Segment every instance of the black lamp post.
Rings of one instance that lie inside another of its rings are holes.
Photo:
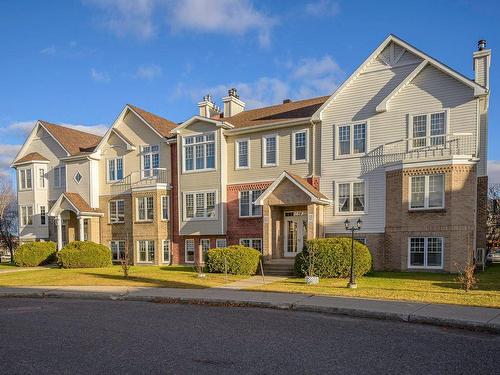
[[[347,285],[348,288],[357,288],[357,285],[355,280],[354,269],[354,232],[361,229],[362,222],[360,218],[358,218],[358,219],[355,226],[353,224],[351,227],[351,223],[349,219],[346,219],[344,222],[345,228],[347,231],[351,231],[351,256],[350,275],[350,279],[348,284]]]

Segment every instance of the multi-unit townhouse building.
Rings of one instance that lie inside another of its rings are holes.
[[[282,104],[248,110],[234,88],[228,91],[221,111],[208,94],[198,105],[198,113],[180,125],[128,104],[105,135],[99,137],[42,121],[38,122],[13,163],[17,171],[20,221],[19,230],[22,241],[55,240],[60,248],[67,242],[78,238],[108,244],[116,261],[128,250],[135,264],[193,263],[201,260],[209,248],[241,243],[262,250],[265,262],[292,257],[302,250],[305,240],[316,237],[345,236],[345,218],[364,221],[357,238],[367,244],[373,255],[375,269],[456,271],[476,248],[485,247],[487,171],[486,164],[490,52],[482,40],[473,56],[474,79],[470,79],[391,34],[332,95],[296,101],[284,100]]]

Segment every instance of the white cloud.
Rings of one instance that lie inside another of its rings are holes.
[[[10,170],[10,165],[13,161],[14,158],[21,147],[21,145],[5,144],[0,144],[0,175],[7,175]]]
[[[296,63],[288,62],[279,64],[284,73],[284,77],[261,77],[252,82],[242,82],[235,81],[210,87],[187,87],[182,84],[178,85],[174,97],[188,96],[194,101],[199,101],[203,95],[209,93],[216,99],[227,95],[227,90],[232,87],[237,87],[241,99],[245,102],[248,109],[281,103],[283,99],[291,98],[296,100],[331,94],[339,85],[346,75],[331,56],[327,55],[321,58],[303,58]]]
[[[0,127],[0,133],[25,136],[30,133],[34,126],[36,122],[35,120],[30,120],[32,121],[23,121],[13,122],[4,127]]]
[[[48,55],[54,55],[56,52],[56,47],[53,45],[50,46],[45,48],[44,48],[41,50],[40,51],[41,54]]]
[[[307,14],[317,17],[333,16],[337,15],[340,11],[340,6],[337,1],[327,0],[319,0],[317,1],[309,2],[305,8]]]
[[[141,65],[137,70],[135,76],[137,78],[148,80],[151,80],[162,75],[162,68],[159,66],[155,64],[148,64],[146,65]]]
[[[92,68],[90,72],[90,75],[93,80],[97,82],[106,82],[104,83],[110,82],[111,79],[110,79],[109,75],[105,72],[98,71],[94,68]]]
[[[101,136],[104,135],[109,128],[109,125],[105,124],[87,125],[83,125],[69,124],[63,123],[60,125],[64,126],[78,130],[90,133]]]
[[[500,160],[488,160],[488,170],[489,182],[492,183],[500,183]]]

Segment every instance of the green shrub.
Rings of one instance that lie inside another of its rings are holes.
[[[208,272],[224,273],[226,266],[228,274],[243,275],[252,275],[256,273],[258,269],[261,253],[255,249],[239,245],[234,245],[227,247],[210,249],[207,253],[205,266],[206,266]]]
[[[58,252],[58,263],[64,268],[92,268],[112,266],[112,259],[111,250],[106,246],[89,241],[74,241],[65,246],[62,250]]]
[[[351,252],[351,238],[322,238],[309,240],[308,241],[305,249],[295,257],[295,272],[300,276],[304,276],[308,271],[308,260],[311,259],[310,252],[313,252],[314,263],[313,267],[314,276],[318,276],[321,278],[344,278],[350,276]],[[364,275],[370,271],[372,266],[372,259],[371,254],[367,247],[359,242],[354,241],[354,271],[355,275],[360,276]]]
[[[49,263],[55,261],[56,245],[54,242],[30,242],[22,245],[15,251],[14,256],[14,261],[17,266],[24,267],[33,267]]]

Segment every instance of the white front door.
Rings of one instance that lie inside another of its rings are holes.
[[[307,237],[307,213],[303,211],[289,211],[285,213],[284,222],[285,226],[284,235],[284,257],[294,257],[298,253],[302,251]]]

